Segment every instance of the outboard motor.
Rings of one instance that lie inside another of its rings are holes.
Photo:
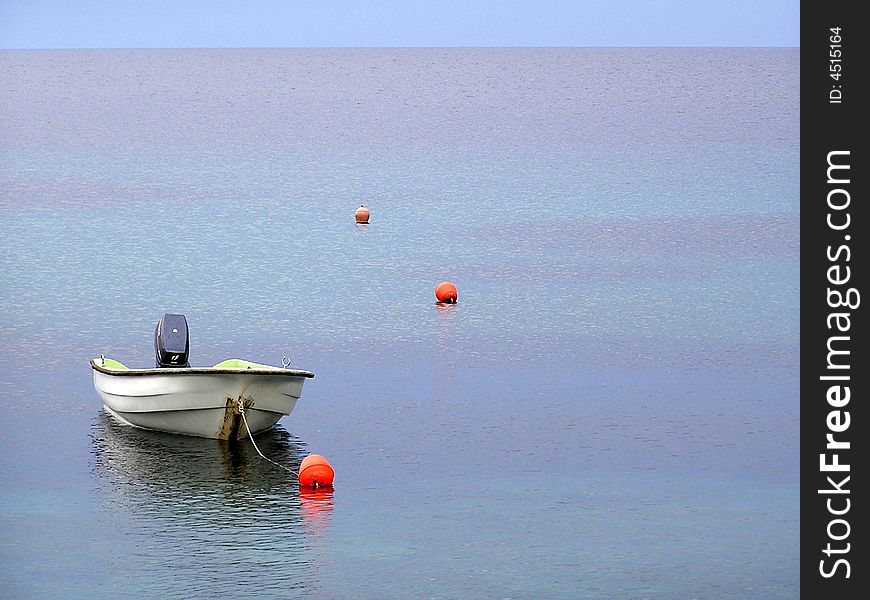
[[[167,313],[158,321],[155,332],[155,350],[157,367],[189,367],[189,341],[188,324],[184,315]]]

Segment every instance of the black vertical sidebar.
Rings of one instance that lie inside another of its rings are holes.
[[[865,138],[868,129],[864,124],[870,110],[864,90],[867,77],[866,48],[870,26],[856,11],[860,3],[826,2],[802,2],[801,7],[801,329],[801,594],[808,598],[852,599],[867,594],[870,569],[866,548],[870,541],[866,525],[868,495],[857,490],[868,488],[868,474],[862,456],[869,452],[866,402],[870,402],[867,313],[870,308],[870,292],[865,285],[870,264],[866,251],[866,238],[870,233],[866,182],[870,174]]]

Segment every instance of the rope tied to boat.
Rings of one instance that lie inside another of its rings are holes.
[[[242,400],[240,397],[237,401],[239,410],[249,438],[253,446],[260,457],[298,477],[298,472],[291,469],[265,456],[256,444],[246,418],[244,405]]]

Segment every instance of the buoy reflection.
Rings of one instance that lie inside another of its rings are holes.
[[[308,487],[299,487],[300,504],[303,521],[310,534],[317,536],[323,535],[329,528],[334,507],[333,499],[334,491],[332,487],[322,487],[318,488]]]

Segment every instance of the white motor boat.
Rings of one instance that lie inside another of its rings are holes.
[[[270,366],[239,359],[229,359],[210,367],[191,367],[188,362],[189,340],[186,317],[178,314],[165,314],[158,324],[155,333],[156,368],[140,369],[130,368],[115,360],[102,356],[91,360],[95,388],[107,412],[128,425],[153,430],[215,439],[236,440],[264,431],[274,426],[280,418],[291,413],[300,397],[305,380],[315,376],[309,371]]]

